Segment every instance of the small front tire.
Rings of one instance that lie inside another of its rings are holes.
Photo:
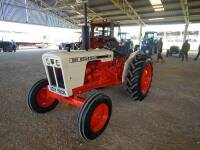
[[[48,80],[46,79],[42,79],[35,83],[31,89],[30,90],[28,96],[28,105],[31,110],[36,113],[44,113],[48,112],[52,110],[57,106],[58,102],[58,100],[54,99],[49,96],[48,95]]]
[[[78,120],[80,136],[87,140],[93,140],[100,136],[106,128],[109,122],[111,116],[112,110],[112,104],[110,98],[104,94],[99,93],[90,97],[85,103],[81,109]]]

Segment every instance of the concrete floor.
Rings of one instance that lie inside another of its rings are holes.
[[[200,150],[200,60],[194,62],[190,59],[189,63],[183,62],[176,58],[167,58],[165,64],[154,64],[154,78],[151,90],[149,94],[143,102],[135,102],[128,98],[122,87],[112,87],[101,90],[112,98],[113,106],[113,114],[109,125],[103,135],[96,140],[91,142],[87,142],[81,139],[77,131],[77,124],[78,109],[71,106],[60,103],[56,109],[49,113],[42,115],[32,113],[28,108],[26,99],[29,88],[38,80],[45,78],[45,73],[41,61],[41,54],[45,52],[25,52],[0,54],[0,149],[5,150],[48,150],[76,150],[80,149],[91,150],[123,150]]]

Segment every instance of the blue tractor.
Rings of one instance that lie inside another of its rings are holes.
[[[146,54],[152,55],[153,54],[157,53],[157,49],[156,47],[158,39],[158,33],[156,32],[145,32],[145,35],[143,39],[141,47],[141,51],[142,51]]]

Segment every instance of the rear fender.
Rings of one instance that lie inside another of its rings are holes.
[[[126,76],[127,76],[129,64],[134,60],[132,59],[136,59],[137,56],[137,58],[144,57],[148,60],[152,61],[152,58],[150,57],[146,54],[145,54],[141,51],[136,51],[132,53],[126,61],[124,67],[122,77],[122,83],[126,82],[125,81]]]
[[[136,51],[131,54],[130,55],[128,59],[126,60],[123,71],[122,78],[122,84],[125,80],[125,78],[127,74],[128,67],[129,65],[136,56],[136,55],[140,53],[140,51]]]

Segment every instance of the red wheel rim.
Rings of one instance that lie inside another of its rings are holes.
[[[95,133],[99,131],[103,128],[107,121],[109,116],[109,110],[108,106],[104,103],[103,103],[99,105],[98,105],[93,112],[91,116],[90,124],[90,128],[93,133]]]
[[[147,64],[144,68],[141,78],[141,84],[140,82],[141,90],[141,91],[144,96],[147,92],[151,84],[152,76],[152,68],[150,64]]]
[[[49,96],[48,95],[48,90],[47,86],[45,87],[44,87],[38,91],[37,95],[36,96],[37,103],[39,107],[46,108],[52,105],[55,100]]]

